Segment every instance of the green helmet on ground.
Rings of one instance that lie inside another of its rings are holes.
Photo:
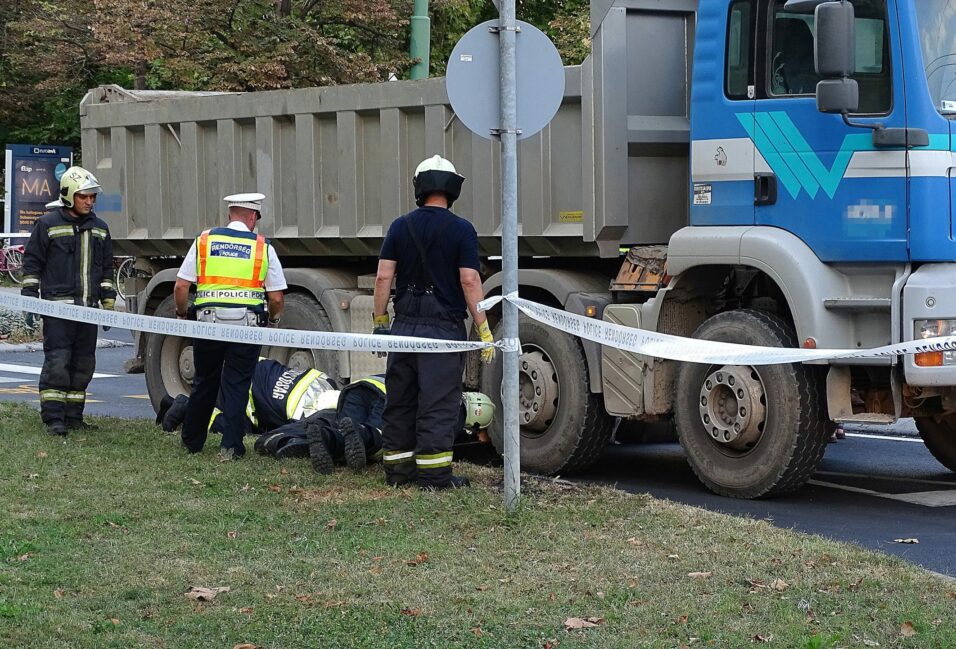
[[[102,189],[95,176],[84,168],[77,166],[73,166],[66,170],[63,174],[60,180],[60,201],[64,207],[71,208],[74,206],[74,195],[78,193],[83,195],[96,194],[100,193]]]
[[[465,427],[469,429],[483,429],[488,427],[491,423],[494,417],[496,408],[490,397],[480,392],[464,392],[462,396],[462,402],[465,409]]]

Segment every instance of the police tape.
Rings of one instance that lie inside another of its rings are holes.
[[[571,313],[526,300],[513,295],[491,297],[479,304],[479,310],[487,310],[503,300],[508,300],[522,312],[533,319],[569,334],[607,346],[642,355],[672,360],[716,364],[749,365],[764,365],[824,360],[874,358],[910,354],[956,350],[956,336],[939,337],[884,346],[865,350],[853,349],[802,349],[755,346],[687,338],[620,325]]]
[[[501,347],[501,343],[490,344],[479,341],[454,341],[391,335],[358,334],[255,327],[207,323],[135,314],[78,306],[68,302],[46,300],[7,293],[0,293],[0,306],[14,310],[97,325],[163,335],[259,345],[298,348],[344,350],[349,351],[439,353],[479,350],[491,346]]]

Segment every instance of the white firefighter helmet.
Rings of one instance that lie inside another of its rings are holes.
[[[429,194],[442,193],[447,197],[449,208],[459,196],[464,179],[457,171],[454,165],[448,160],[436,154],[420,163],[416,169],[413,179],[413,183],[417,205],[422,206]]]
[[[63,174],[60,180],[60,201],[63,206],[70,208],[74,207],[74,195],[78,193],[82,195],[98,194],[103,190],[95,176],[84,168],[77,166],[73,166],[66,170]]]
[[[472,430],[477,429],[485,429],[490,425],[494,417],[496,408],[491,399],[483,393],[479,392],[464,392],[462,395],[462,402],[465,409],[465,428]]]

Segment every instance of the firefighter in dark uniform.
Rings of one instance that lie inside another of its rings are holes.
[[[195,240],[180,268],[174,290],[176,318],[187,319],[190,285],[197,283],[194,306],[197,320],[209,323],[277,327],[284,302],[282,291],[287,288],[281,265],[273,248],[264,237],[253,232],[261,213],[263,194],[249,193],[224,197],[229,209],[229,225],[205,231]],[[239,458],[246,452],[242,439],[247,427],[246,408],[250,386],[259,356],[260,345],[197,339],[193,341],[194,378],[182,434],[182,443],[191,454],[201,451],[206,440],[209,421],[219,397],[224,421],[224,431],[219,455],[224,459]]]
[[[467,338],[463,320],[471,313],[482,342],[494,341],[484,314],[477,311],[477,303],[483,299],[476,231],[472,225],[449,210],[459,196],[464,179],[450,161],[436,155],[421,162],[412,180],[418,209],[395,220],[388,230],[380,255],[375,286],[373,322],[375,332],[459,341]],[[384,415],[383,439],[386,482],[396,486],[416,481],[422,489],[444,489],[469,485],[466,478],[452,475],[452,451],[460,405],[464,355],[460,353],[391,353],[387,359],[386,382],[388,395]],[[387,307],[393,278],[395,282],[394,325],[390,323]],[[494,355],[493,346],[482,350],[482,360],[490,363]]]
[[[93,209],[101,187],[92,173],[74,165],[61,176],[59,204],[37,220],[24,254],[22,295],[110,310],[114,309],[116,292],[113,276],[112,243],[108,225],[94,214]],[[41,417],[51,434],[63,436],[71,429],[90,428],[83,420],[86,391],[94,373],[97,327],[93,324],[48,317],[43,317],[43,338],[44,362],[39,381]]]
[[[355,470],[365,467],[369,460],[379,460],[382,455],[381,433],[386,396],[385,375],[374,375],[356,380],[341,390],[337,404],[333,431],[326,432],[320,425],[307,428],[310,455],[314,471],[321,473],[332,473],[333,458],[343,457],[348,468]]]

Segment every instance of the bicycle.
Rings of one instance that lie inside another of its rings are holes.
[[[126,256],[122,257],[113,257],[114,277],[117,293],[124,301],[127,299],[128,294],[126,290],[126,281],[135,275],[134,267],[135,257]]]
[[[23,257],[25,245],[12,245],[4,244],[0,256],[0,273],[4,273],[8,274],[12,281],[18,284],[23,284]]]

